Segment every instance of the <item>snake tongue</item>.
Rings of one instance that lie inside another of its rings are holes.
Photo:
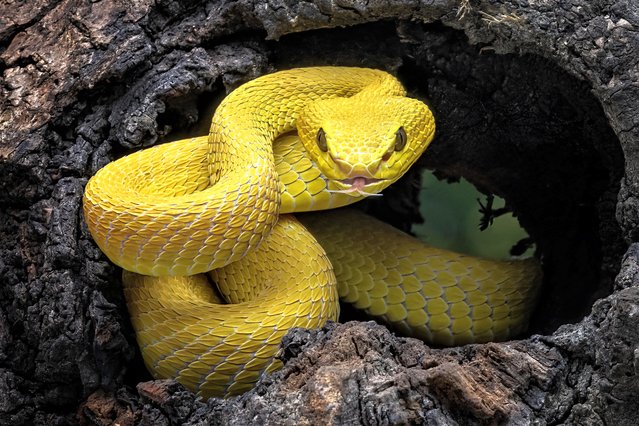
[[[363,190],[367,182],[365,177],[356,177],[354,178],[353,179],[351,189],[360,191]]]

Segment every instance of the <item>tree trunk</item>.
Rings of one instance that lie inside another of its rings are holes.
[[[639,237],[639,7],[631,0],[548,0],[314,1],[184,1],[156,0],[83,2],[71,0],[20,2],[5,0],[0,4],[0,305],[0,424],[247,424],[636,424],[639,404],[639,245],[633,244]],[[446,178],[465,177],[484,191],[505,197],[543,255],[545,283],[529,337],[522,340],[446,349],[430,348],[417,340],[400,338],[375,323],[329,324],[320,331],[293,330],[283,343],[284,370],[266,378],[252,391],[236,399],[201,401],[172,381],[151,381],[142,364],[122,298],[119,270],[107,261],[90,238],[80,210],[85,181],[103,165],[127,152],[166,140],[205,132],[215,105],[229,91],[252,78],[277,69],[326,64],[376,67],[396,73],[414,96],[426,100],[436,113],[437,138],[413,170],[380,200],[364,208],[400,227],[418,219],[416,185],[425,166]]]

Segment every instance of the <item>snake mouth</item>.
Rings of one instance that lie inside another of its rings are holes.
[[[360,176],[356,176],[356,177],[338,180],[333,180],[341,190],[327,190],[332,193],[342,193],[356,196],[382,196],[376,192],[365,191],[371,186],[373,186],[372,190],[375,191],[376,184],[382,182],[384,179],[371,178]]]
[[[355,188],[362,189],[368,185],[381,181],[379,180],[381,179],[362,177],[364,176],[357,176],[355,177],[341,180],[342,184],[349,185]]]

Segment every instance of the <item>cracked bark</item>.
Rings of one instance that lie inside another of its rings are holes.
[[[630,1],[437,1],[192,1],[82,2],[66,0],[23,4],[0,4],[0,205],[0,424],[113,424],[243,424],[249,422],[363,424],[634,424],[639,407],[638,247],[639,223],[639,94],[637,83],[639,8]],[[532,331],[539,334],[513,342],[446,349],[429,348],[415,340],[398,338],[374,323],[331,324],[319,331],[294,330],[283,343],[284,370],[263,380],[256,389],[234,400],[202,402],[173,382],[150,382],[139,360],[121,296],[119,274],[92,243],[80,214],[80,198],[86,179],[105,163],[131,150],[188,134],[204,133],[215,103],[240,83],[274,69],[317,64],[367,65],[397,73],[414,95],[428,100],[436,114],[439,135],[416,169],[378,203],[365,208],[401,227],[416,219],[416,184],[420,167],[435,168],[442,177],[465,176],[483,190],[505,196],[544,254],[546,283]]]

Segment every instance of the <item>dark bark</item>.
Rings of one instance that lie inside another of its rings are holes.
[[[86,2],[0,2],[0,338],[0,424],[132,423],[155,424],[335,423],[396,424],[635,424],[639,405],[639,316],[639,249],[632,243],[639,238],[639,72],[639,8],[631,0],[569,1],[313,1],[188,1]],[[398,338],[374,323],[331,324],[319,331],[294,330],[284,344],[285,368],[239,399],[202,402],[173,382],[149,382],[138,355],[122,299],[119,272],[96,248],[84,225],[80,207],[83,184],[99,167],[131,150],[171,138],[205,132],[215,104],[232,88],[270,70],[321,64],[372,66],[397,73],[413,94],[430,102],[438,120],[438,136],[413,172],[378,202],[364,208],[402,227],[416,219],[416,185],[421,167],[435,168],[442,177],[465,176],[484,191],[505,197],[542,252],[546,281],[529,339],[448,349],[429,348],[415,340]]]

